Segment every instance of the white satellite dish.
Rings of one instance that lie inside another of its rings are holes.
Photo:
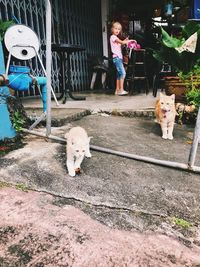
[[[30,28],[24,25],[18,24],[12,26],[8,28],[4,36],[4,39],[5,45],[10,54],[16,58],[22,60],[26,60],[30,59],[34,57],[38,54],[39,46],[40,45],[39,40],[35,32]]]

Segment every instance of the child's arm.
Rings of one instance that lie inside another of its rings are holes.
[[[122,40],[118,38],[117,38],[115,42],[122,44],[129,44],[127,43],[131,40],[128,39]]]
[[[118,37],[116,40],[117,43],[124,44],[128,45],[129,42],[133,42],[137,43],[137,41],[135,40],[130,39],[126,38],[125,40],[120,40]]]

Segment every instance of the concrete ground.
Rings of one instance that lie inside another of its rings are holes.
[[[24,141],[24,147],[10,152],[0,158],[1,165],[0,174],[1,185],[0,194],[0,210],[1,214],[0,227],[0,266],[81,266],[93,267],[129,266],[156,266],[200,266],[200,175],[178,170],[93,151],[91,159],[84,159],[82,166],[82,173],[73,178],[67,174],[66,167],[65,144],[26,134]],[[118,108],[120,112],[134,110],[150,111],[153,107],[155,100],[151,95],[147,96],[143,95],[128,97],[108,96],[99,95],[95,103],[93,99],[87,101],[67,102],[60,116],[70,116],[77,112],[83,116],[73,118],[61,126],[52,128],[52,134],[61,137],[72,127],[78,125],[84,127],[92,138],[92,144],[116,150],[160,159],[187,163],[194,127],[175,125],[174,141],[162,140],[159,126],[151,118],[114,116],[107,114]],[[195,165],[200,165],[200,156],[198,151]],[[29,109],[32,104],[27,102],[23,104]],[[45,129],[40,127],[36,130],[43,133]],[[91,115],[83,114],[86,110],[90,110]]]
[[[82,95],[86,96],[86,100],[80,101],[75,101],[70,98],[67,98],[67,102],[64,104],[62,104],[62,101],[58,101],[60,105],[58,107],[55,102],[56,101],[52,101],[52,108],[61,109],[65,108],[70,109],[89,109],[95,111],[103,110],[106,111],[110,111],[114,109],[125,110],[134,110],[149,109],[154,108],[155,103],[155,99],[150,92],[148,95],[140,93],[140,94],[129,96],[116,96],[111,94],[93,93],[83,93],[79,94],[75,93],[74,95]],[[35,108],[42,107],[42,102],[39,98],[34,100],[30,98],[31,99],[23,99],[23,105],[27,108]]]

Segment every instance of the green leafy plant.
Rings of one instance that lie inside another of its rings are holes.
[[[25,124],[25,120],[24,119],[19,111],[15,111],[12,118],[12,122],[13,126],[17,132],[20,132],[21,131],[24,124]]]
[[[193,69],[193,71],[191,71],[187,74],[186,75],[181,72],[178,74],[181,80],[182,80],[185,82],[187,89],[185,96],[186,96],[186,103],[189,105],[195,105],[197,110],[198,107],[200,107],[200,67],[199,65],[195,65]]]
[[[184,111],[179,111],[177,112],[178,120],[178,124],[183,124],[182,119],[183,121]]]
[[[161,26],[161,36],[159,40],[160,45],[159,49],[155,49],[152,51],[154,58],[161,62],[166,62],[171,65],[173,69],[177,72],[181,72],[185,75],[194,71],[195,66],[199,64],[200,62],[200,28],[200,24],[194,21],[189,21],[184,27],[181,31],[180,36],[179,38],[173,37],[171,37]],[[184,51],[180,53],[175,49],[179,47],[194,33],[197,32],[198,38],[195,53]]]
[[[14,21],[10,20],[11,21],[4,21],[0,20],[0,41],[2,41],[5,33],[7,29],[11,26],[15,24]]]
[[[172,217],[171,220],[174,225],[175,223],[175,225],[180,227],[186,229],[190,228],[192,225],[192,224],[185,220],[180,218],[174,217]]]
[[[184,73],[183,71],[179,71],[178,74],[179,78],[184,81],[185,79],[185,81],[188,80],[192,80],[193,77],[197,77],[196,78],[200,76],[200,65],[198,64],[199,62],[198,60],[196,65],[195,63],[194,66],[193,65],[192,70],[188,71],[190,72]],[[192,86],[192,84],[189,85]],[[195,83],[194,84],[195,86]]]
[[[16,183],[15,188],[24,192],[28,192],[28,187],[26,185],[22,184],[17,184]]]
[[[193,89],[187,91],[186,94],[186,99],[188,104],[191,105],[195,105],[197,109],[199,106],[200,108],[200,91],[199,89],[194,87],[195,88],[191,88]]]
[[[9,183],[3,182],[1,180],[0,185],[0,189],[6,187],[10,187],[11,185]]]

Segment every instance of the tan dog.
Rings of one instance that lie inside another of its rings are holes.
[[[161,93],[160,94],[160,98],[161,99],[157,100],[155,108],[155,113],[157,120],[158,124],[159,122],[161,127],[162,133],[162,138],[164,139],[168,139],[172,140],[173,138],[173,133],[175,118],[176,114],[175,103],[175,95],[168,96]]]

